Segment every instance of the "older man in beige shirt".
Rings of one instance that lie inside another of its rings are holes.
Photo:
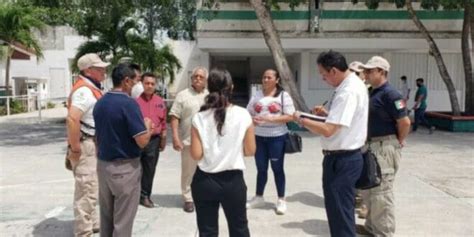
[[[206,88],[208,73],[207,69],[203,67],[195,67],[192,73],[191,80],[191,87],[184,90],[178,93],[170,111],[173,142],[173,147],[176,151],[180,151],[182,160],[181,186],[184,203],[183,209],[187,212],[194,212],[194,205],[191,193],[191,184],[193,176],[198,163],[191,158],[190,149],[190,138],[192,117],[200,110],[200,108],[204,103],[205,98],[209,93]]]

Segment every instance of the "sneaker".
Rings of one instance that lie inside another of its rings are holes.
[[[278,199],[276,206],[276,214],[281,215],[285,214],[285,213],[287,209],[286,201],[282,199]]]
[[[252,200],[247,201],[246,206],[247,209],[251,208],[255,208],[263,206],[265,203],[264,198],[261,196],[256,196],[251,199]]]

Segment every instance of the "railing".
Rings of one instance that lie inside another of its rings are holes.
[[[6,110],[6,114],[2,114],[8,116],[14,113],[11,112],[24,113],[29,112],[38,111],[39,121],[41,121],[42,117],[42,109],[48,108],[49,104],[50,103],[54,102],[54,104],[59,104],[67,100],[67,97],[49,98],[43,98],[37,94],[31,95],[7,96],[0,96],[0,107],[4,106]],[[11,102],[14,101],[20,101],[19,105],[22,111],[12,111]]]

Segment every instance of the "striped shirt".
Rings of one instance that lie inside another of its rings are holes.
[[[247,104],[247,109],[252,116],[252,117],[259,116],[271,116],[275,117],[280,116],[284,114],[288,115],[292,115],[295,111],[293,101],[288,93],[284,91],[279,95],[275,97],[271,96],[264,96],[262,91],[258,91],[251,99],[248,105]],[[255,133],[257,136],[270,137],[274,137],[281,136],[288,133],[287,125],[279,123],[264,123],[255,127]]]

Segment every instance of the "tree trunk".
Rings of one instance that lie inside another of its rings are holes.
[[[412,0],[406,0],[407,10],[413,21],[421,33],[427,41],[430,49],[430,54],[434,55],[439,71],[440,75],[445,84],[447,88],[451,104],[452,110],[453,115],[458,116],[462,113],[461,112],[455,88],[453,82],[445,65],[443,58],[439,49],[436,43],[426,28],[419,19],[416,15],[412,5]]]
[[[13,53],[13,49],[8,43],[7,48],[7,52],[6,65],[5,72],[6,70],[5,77],[5,95],[7,96],[11,95],[10,86],[10,68],[11,60]]]
[[[262,0],[249,0],[254,9],[262,29],[263,34],[265,41],[271,52],[276,66],[276,68],[279,72],[282,84],[285,90],[287,90],[291,96],[297,109],[304,111],[308,111],[308,107],[307,107],[303,98],[298,91],[295,84],[295,80],[293,75],[290,69],[287,61],[285,55],[278,33],[271,17],[270,12],[266,7]]]
[[[471,54],[469,45],[469,41],[470,33],[469,35],[471,21],[470,23],[472,13],[472,9],[470,4],[470,0],[464,0],[464,15],[462,32],[461,45],[463,61],[465,77],[465,113],[469,115],[474,115],[474,97],[473,93],[474,85],[474,80],[472,71]]]
[[[474,1],[471,1],[470,10],[470,28],[471,42],[471,46],[474,50],[474,13],[471,11],[474,11]],[[472,51],[471,52],[472,54]]]

